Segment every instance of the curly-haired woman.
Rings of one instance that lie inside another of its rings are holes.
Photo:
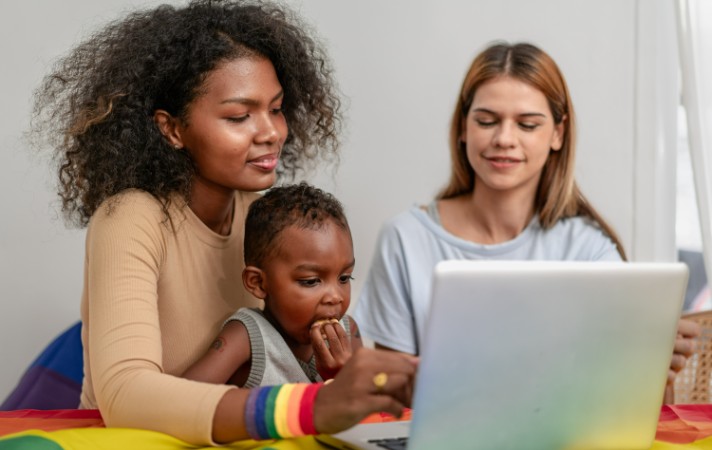
[[[281,174],[292,176],[320,161],[338,156],[339,105],[326,56],[296,17],[283,7],[259,1],[217,1],[199,0],[182,7],[163,6],[133,13],[105,27],[62,59],[36,92],[35,131],[55,148],[59,169],[59,191],[67,217],[82,225],[88,225],[81,315],[85,363],[81,408],[98,408],[109,426],[147,428],[168,433],[193,443],[225,442],[247,437],[250,424],[255,425],[254,395],[248,390],[181,379],[179,375],[205,352],[224,322],[237,308],[256,305],[242,287],[243,251],[243,222],[249,204]],[[290,390],[303,395],[290,397],[302,413],[289,434],[338,431],[351,425],[369,413],[382,410],[398,414],[408,400],[416,359],[390,353],[365,350],[357,352],[331,385]],[[373,383],[383,372],[388,374],[386,385]]]

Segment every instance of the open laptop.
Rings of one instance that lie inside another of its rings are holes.
[[[421,359],[416,382],[411,422],[366,423],[332,436],[317,436],[318,440],[338,449],[384,449],[368,441],[383,437],[396,438],[409,434],[407,450],[458,449],[648,449],[653,443],[689,271],[683,263],[446,261],[435,267],[430,315],[424,332]]]

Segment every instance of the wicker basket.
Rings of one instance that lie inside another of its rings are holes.
[[[695,321],[701,326],[701,334],[696,340],[696,350],[694,355],[688,360],[685,368],[677,374],[674,386],[674,402],[678,404],[707,404],[712,403],[711,371],[712,367],[712,310],[682,315],[683,318]]]

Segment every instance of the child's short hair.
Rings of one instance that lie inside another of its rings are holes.
[[[278,244],[278,236],[287,226],[294,226],[307,229],[320,229],[329,219],[349,232],[349,226],[341,204],[334,196],[304,182],[297,184],[274,187],[250,205],[246,219],[244,238],[244,259],[246,265],[260,266],[263,262],[276,248]]]

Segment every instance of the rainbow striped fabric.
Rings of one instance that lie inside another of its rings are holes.
[[[61,410],[47,411],[23,410],[19,411],[0,412],[0,450],[32,449],[39,450],[121,450],[128,449],[177,450],[200,449],[165,434],[139,429],[106,428],[97,410]],[[650,450],[671,450],[712,449],[712,405],[667,405],[662,408],[655,442]],[[248,440],[236,442],[222,448],[236,450],[268,449],[277,450],[323,450],[322,446],[316,442],[311,435],[293,439],[260,441]],[[391,416],[378,414],[368,417],[364,422],[380,422],[394,420]],[[407,413],[403,419],[411,417]]]
[[[25,409],[49,410],[75,408],[79,405],[83,374],[83,358],[81,338],[81,322],[76,322],[51,342],[32,363],[25,372],[15,388],[0,406],[0,411],[11,411]]]

